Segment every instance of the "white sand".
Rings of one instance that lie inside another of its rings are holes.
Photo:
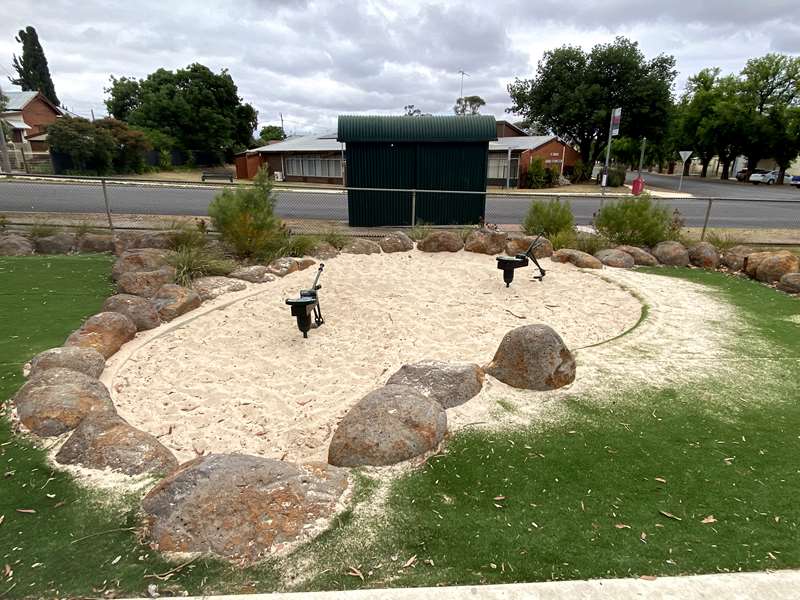
[[[639,320],[642,303],[616,284],[570,266],[543,261],[548,274],[543,283],[530,280],[531,269],[519,271],[512,286],[506,289],[492,257],[472,253],[430,254],[415,251],[388,255],[342,255],[328,263],[322,279],[321,304],[326,323],[303,339],[283,301],[313,281],[313,268],[238,294],[221,297],[207,306],[229,305],[195,317],[162,336],[158,329],[138,337],[110,361],[104,379],[111,387],[117,409],[131,424],[154,434],[183,461],[200,452],[240,452],[290,460],[324,460],[335,424],[359,398],[382,384],[400,365],[424,359],[489,362],[505,332],[517,326],[541,322],[552,326],[572,349],[602,342],[625,332]],[[512,389],[488,377],[483,392],[464,406],[448,411],[452,428],[491,418],[501,399],[541,408],[547,394]],[[579,369],[579,381],[587,373]]]

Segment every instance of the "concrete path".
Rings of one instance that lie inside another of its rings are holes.
[[[226,596],[208,596],[188,598],[188,600],[290,600],[459,600],[470,599],[493,600],[597,600],[602,599],[625,600],[743,600],[747,599],[796,600],[800,597],[800,570],[657,578],[653,580],[635,579],[613,579],[582,581],[548,582],[523,584],[429,588],[407,588],[328,592],[261,594]]]

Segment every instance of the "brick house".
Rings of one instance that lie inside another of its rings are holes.
[[[24,148],[26,142],[30,144],[30,152],[34,154],[41,153],[47,153],[49,149],[47,142],[46,127],[63,115],[63,111],[54,105],[39,92],[27,91],[29,92],[3,92],[8,100],[5,111],[0,114],[0,118],[11,128],[11,135],[9,141],[20,145],[20,149]]]

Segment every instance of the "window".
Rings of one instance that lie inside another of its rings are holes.
[[[341,177],[341,158],[323,158],[316,156],[305,156],[299,157],[295,156],[286,158],[284,162],[287,176],[324,177],[337,178]]]
[[[487,177],[489,179],[500,179],[505,180],[507,177],[507,170],[509,166],[508,157],[501,155],[490,155],[489,159]],[[518,165],[518,157],[512,157],[510,165],[510,179],[517,179]]]

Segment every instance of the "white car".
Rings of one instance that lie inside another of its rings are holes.
[[[764,183],[768,185],[771,185],[777,182],[780,175],[780,170],[774,170],[763,173],[753,172],[749,178],[749,182],[755,184]],[[784,184],[792,184],[792,176],[785,172],[784,177]]]

